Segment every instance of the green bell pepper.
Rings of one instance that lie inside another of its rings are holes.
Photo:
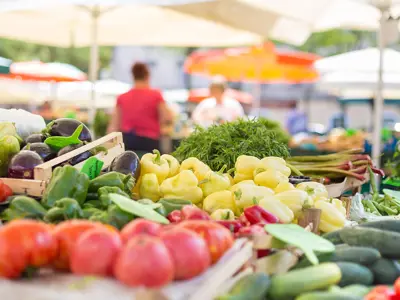
[[[105,224],[109,224],[109,217],[107,212],[101,211],[103,212],[95,213],[91,216],[90,216],[89,220],[95,222],[99,222]]]
[[[135,218],[136,217],[132,214],[122,210],[117,205],[113,204],[114,205],[110,205],[107,211],[108,217],[108,224],[113,226],[120,230],[121,229],[127,224]]]
[[[86,201],[83,205],[82,208],[84,209],[88,208],[92,208],[103,209],[103,207],[102,203],[98,200],[88,200],[90,201]]]
[[[182,207],[188,205],[192,205],[192,202],[188,200],[180,199],[172,199],[162,198],[164,199],[160,199],[157,203],[158,203],[162,204],[166,211],[167,215],[173,211],[176,210],[181,210]]]
[[[105,186],[100,188],[99,188],[97,194],[98,192],[98,196],[99,202],[100,202],[102,207],[105,208],[109,207],[111,204],[112,203],[110,197],[109,199],[109,194],[115,193],[126,197],[129,198],[131,197],[117,186]]]
[[[50,181],[46,189],[42,198],[42,205],[49,208],[53,207],[55,202],[60,199],[65,198],[70,198],[75,199],[81,206],[85,202],[88,191],[89,183],[90,182],[89,178],[86,174],[82,173],[74,167],[66,165],[62,167],[58,167],[54,170]]]
[[[91,200],[97,200],[98,198],[98,193],[96,192],[92,193],[88,193],[86,197],[86,202],[84,203],[86,203]]]
[[[90,180],[89,189],[89,193],[99,192],[97,191],[102,187],[119,187],[123,191],[130,196],[132,195],[132,190],[135,184],[135,180],[131,175],[127,175],[113,171],[113,172],[106,173],[97,177],[97,178]]]
[[[93,207],[87,207],[89,208],[85,208],[81,211],[83,211],[83,218],[86,219],[90,219],[92,216],[97,215],[104,213],[105,212],[97,208]]]
[[[152,209],[161,215],[165,217],[168,215],[167,211],[164,206],[160,203],[154,203],[152,200],[148,199],[139,199],[141,200],[137,200],[137,202],[142,204],[152,206]]]
[[[16,196],[10,203],[9,207],[3,211],[2,217],[4,220],[9,221],[16,219],[35,219],[40,220],[44,217],[47,212],[46,210],[39,202],[32,198],[25,196]]]
[[[79,219],[83,218],[83,212],[79,204],[75,199],[67,198],[63,198],[56,201],[51,209],[48,210],[44,218],[45,221],[49,223],[58,223],[58,222],[70,219]]]

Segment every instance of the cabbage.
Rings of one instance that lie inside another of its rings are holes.
[[[0,122],[9,122],[14,123],[17,133],[22,139],[26,139],[30,135],[34,133],[40,133],[46,126],[44,119],[39,115],[33,114],[27,111],[20,109],[0,109]]]

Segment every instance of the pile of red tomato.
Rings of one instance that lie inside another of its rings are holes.
[[[52,268],[56,270],[69,271],[78,275],[112,276],[128,286],[162,287],[174,280],[184,280],[192,278],[202,273],[218,260],[233,245],[233,237],[229,230],[217,223],[199,220],[188,220],[175,225],[164,226],[144,219],[137,219],[128,224],[119,232],[112,227],[98,223],[81,220],[75,220],[67,221],[55,226],[32,220],[15,220],[0,228],[0,277],[10,279],[19,278],[28,267],[41,268]]]
[[[367,300],[400,300],[400,276],[395,282],[392,289],[388,286],[382,285],[377,286],[371,290],[365,298]]]

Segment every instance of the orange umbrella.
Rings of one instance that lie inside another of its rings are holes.
[[[243,104],[251,104],[253,100],[253,98],[250,94],[233,89],[227,89],[225,93],[225,95],[238,101]],[[192,89],[194,90],[190,90],[188,98],[189,103],[190,102],[198,103],[200,102],[206,98],[210,97],[210,93],[209,89]]]
[[[191,74],[222,75],[231,81],[281,82],[297,83],[306,82],[312,82],[318,79],[318,72],[313,68],[313,63],[320,57],[309,53],[277,51],[272,43],[267,43],[262,46],[247,48],[233,48],[222,50],[214,50],[203,52],[196,52],[189,56],[185,63],[185,71]]]
[[[61,82],[82,81],[87,80],[86,74],[77,68],[73,66],[68,64],[58,63],[45,63],[38,61],[33,61],[31,62],[21,62],[13,63],[10,68],[10,74],[1,75],[2,77],[18,79],[23,80],[42,81],[57,82]]]

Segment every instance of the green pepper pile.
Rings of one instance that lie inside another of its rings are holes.
[[[90,180],[88,176],[72,166],[66,165],[67,166],[57,167],[53,172],[52,177],[40,202],[32,198],[25,196],[17,196],[12,199],[8,208],[2,213],[1,218],[6,221],[10,221],[14,219],[33,219],[42,220],[49,223],[58,223],[70,219],[86,219],[103,223],[108,224],[120,229],[137,217],[143,217],[144,212],[149,214],[149,220],[155,212],[159,214],[161,218],[165,217],[173,210],[179,210],[185,205],[191,204],[190,201],[167,199],[162,199],[157,204],[148,199],[143,199],[136,201],[137,205],[128,209],[124,206],[120,206],[111,199],[110,195],[120,195],[128,199],[132,199],[132,191],[135,184],[135,180],[132,176],[116,172],[109,172]]]

